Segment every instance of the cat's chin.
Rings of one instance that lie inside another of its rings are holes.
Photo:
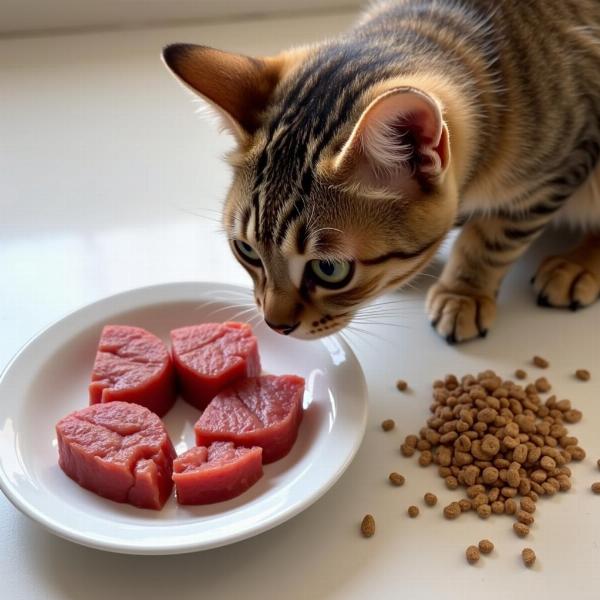
[[[318,332],[313,331],[309,330],[305,330],[299,329],[291,333],[288,337],[294,338],[299,340],[308,341],[312,341],[329,337],[338,333],[343,330],[343,326],[339,327],[332,328],[326,331]]]

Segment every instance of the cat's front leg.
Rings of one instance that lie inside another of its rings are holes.
[[[541,231],[547,222],[548,218],[525,219],[521,216],[515,217],[498,215],[490,217],[473,219],[464,226],[452,249],[450,258],[438,282],[429,289],[426,302],[427,313],[434,328],[449,343],[455,343],[486,335],[496,316],[496,297],[503,278],[508,270]]]

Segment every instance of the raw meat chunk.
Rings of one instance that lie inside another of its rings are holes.
[[[223,389],[238,379],[260,374],[260,362],[257,341],[249,325],[235,322],[208,323],[176,329],[171,332],[173,358],[178,377],[181,394],[186,401],[200,409],[204,409],[211,400]]]
[[[236,448],[232,442],[216,442],[207,447],[194,447],[175,459],[173,466],[174,471],[172,477],[176,487],[177,499],[180,504],[208,504],[233,498],[241,494],[253,485],[262,475],[262,449],[258,447],[249,448],[241,447]]]
[[[226,389],[213,399],[195,425],[196,441],[198,446],[207,445],[215,441],[230,441],[239,446],[259,446],[263,448],[263,460],[265,464],[280,459],[289,452],[296,439],[298,430],[302,417],[302,404],[304,388],[304,378],[292,375],[275,376],[270,375],[245,379]]]
[[[149,410],[135,403],[114,401],[106,403],[96,404],[74,412],[60,420],[56,426],[60,466],[65,473],[83,487],[109,499],[143,508],[161,509],[172,491],[172,462],[176,455],[170,439],[160,418]]]
[[[92,381],[89,386],[90,404],[104,403],[116,400],[141,404],[161,417],[172,407],[176,398],[174,371],[168,350],[161,340],[142,328],[118,325],[109,325],[103,328],[92,374]]]

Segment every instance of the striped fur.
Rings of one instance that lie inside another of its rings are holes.
[[[567,281],[556,284],[546,266],[535,285],[543,304],[577,306],[591,303],[600,290],[600,200],[597,169],[600,142],[600,3],[594,0],[385,0],[374,3],[351,30],[336,38],[266,59],[252,59],[187,45],[168,46],[164,58],[174,74],[220,110],[240,142],[230,159],[236,173],[224,210],[224,222],[231,240],[242,240],[260,254],[261,266],[249,265],[234,247],[234,252],[253,277],[257,298],[269,323],[283,324],[298,337],[311,338],[338,330],[350,321],[356,310],[387,289],[401,285],[425,266],[455,221],[465,223],[444,272],[428,295],[428,313],[437,330],[451,342],[486,334],[495,314],[495,298],[507,269],[557,215],[589,230],[585,253],[570,254],[591,281],[582,293]],[[352,261],[353,277],[343,289],[326,289],[306,273],[311,260]],[[572,197],[578,210],[575,217],[569,207]],[[548,281],[559,291],[548,294]]]

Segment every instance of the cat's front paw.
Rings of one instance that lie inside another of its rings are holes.
[[[600,295],[600,279],[594,274],[578,263],[560,256],[546,258],[540,266],[532,281],[537,297],[537,301],[540,306],[568,308],[575,310],[591,304],[597,300]]]
[[[496,305],[493,299],[484,295],[466,293],[462,290],[457,291],[441,283],[436,283],[430,289],[427,296],[426,308],[431,324],[442,337],[450,344],[461,342],[478,337],[485,337],[495,317]]]

